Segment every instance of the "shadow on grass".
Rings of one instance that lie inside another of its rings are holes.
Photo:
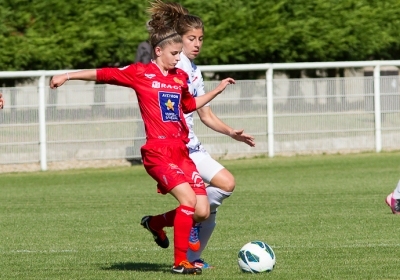
[[[144,272],[153,271],[170,272],[171,266],[170,264],[163,264],[145,263],[121,262],[119,263],[111,264],[110,266],[106,267],[102,267],[103,270],[124,270],[133,271]]]

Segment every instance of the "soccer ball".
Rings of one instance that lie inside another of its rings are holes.
[[[238,264],[240,269],[244,272],[258,273],[267,272],[271,272],[275,265],[276,261],[275,254],[271,247],[267,244],[261,241],[253,241],[244,245],[240,250],[238,254]]]

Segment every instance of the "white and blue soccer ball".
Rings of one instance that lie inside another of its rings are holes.
[[[238,264],[240,269],[244,272],[256,273],[271,272],[274,268],[276,261],[275,253],[271,247],[267,244],[261,241],[251,241],[243,246],[240,250],[238,254]]]

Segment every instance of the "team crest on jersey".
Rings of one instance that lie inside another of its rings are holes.
[[[162,118],[164,122],[176,122],[180,121],[179,108],[180,100],[181,98],[180,94],[169,92],[158,92],[159,96],[159,105],[161,110]]]
[[[176,77],[174,77],[174,81],[182,86],[184,85],[183,81]]]

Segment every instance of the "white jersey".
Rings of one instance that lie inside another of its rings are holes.
[[[202,75],[200,69],[192,62],[182,53],[180,55],[181,59],[176,66],[176,67],[181,69],[185,71],[188,75],[188,81],[187,81],[189,88],[190,93],[195,97],[205,95],[204,87],[204,83]],[[185,114],[185,118],[187,125],[189,129],[189,143],[186,145],[189,149],[189,153],[191,153],[199,150],[201,144],[199,140],[195,134],[193,129],[194,127],[193,114],[194,112],[187,114]],[[209,107],[209,104],[204,105]]]

